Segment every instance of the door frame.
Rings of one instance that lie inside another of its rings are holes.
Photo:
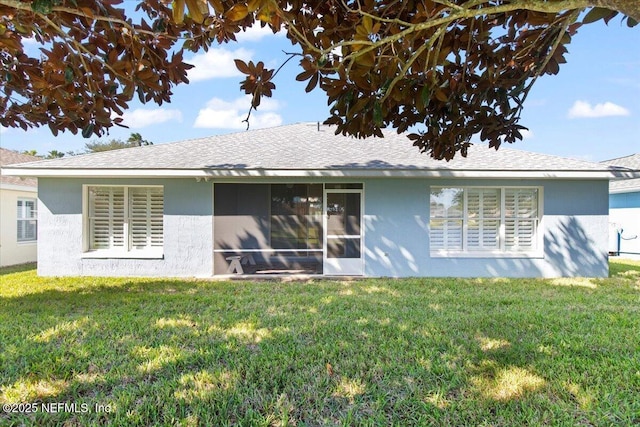
[[[328,189],[325,184],[323,192],[323,217],[322,221],[323,235],[323,275],[336,276],[344,275],[345,276],[364,276],[364,270],[365,231],[364,220],[364,185],[362,189]],[[328,258],[328,247],[327,240],[333,238],[358,238],[350,235],[336,236],[328,235],[328,194],[360,194],[360,258]],[[339,266],[341,262],[343,267],[347,267],[344,270]]]

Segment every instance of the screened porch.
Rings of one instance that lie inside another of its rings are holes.
[[[316,275],[327,274],[327,264],[331,274],[340,274],[342,269],[332,270],[331,265],[342,266],[344,263],[361,263],[361,202],[362,184],[257,184],[215,183],[214,191],[214,274],[219,275],[231,274],[235,275],[288,274]],[[352,270],[356,274],[362,274],[359,264]],[[329,233],[323,235],[324,226]],[[329,206],[325,212],[325,203]]]

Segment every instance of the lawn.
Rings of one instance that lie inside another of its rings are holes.
[[[612,262],[610,279],[509,280],[505,279],[384,279],[349,281],[260,282],[97,278],[39,278],[32,266],[0,270],[0,404],[0,425],[251,425],[468,425],[503,426],[520,425],[615,426],[640,424],[640,263]]]

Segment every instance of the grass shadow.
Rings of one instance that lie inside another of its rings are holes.
[[[37,269],[37,263],[27,263],[21,264],[11,266],[1,267],[0,270],[0,276],[17,273],[25,272]]]
[[[640,278],[640,261],[633,260],[621,258],[610,258],[609,269],[609,277],[614,278],[628,278],[634,276]]]

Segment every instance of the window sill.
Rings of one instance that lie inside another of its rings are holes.
[[[20,245],[33,245],[37,244],[37,240],[30,240],[28,241],[17,241],[17,244]]]
[[[483,251],[470,252],[468,251],[453,251],[440,250],[436,251],[430,251],[430,258],[515,258],[536,259],[540,259],[544,258],[544,254],[538,251],[534,252],[519,252]]]
[[[100,250],[96,251],[91,251],[83,253],[81,257],[83,259],[164,259],[164,255],[162,252],[152,251],[133,251],[127,252],[119,251]]]

